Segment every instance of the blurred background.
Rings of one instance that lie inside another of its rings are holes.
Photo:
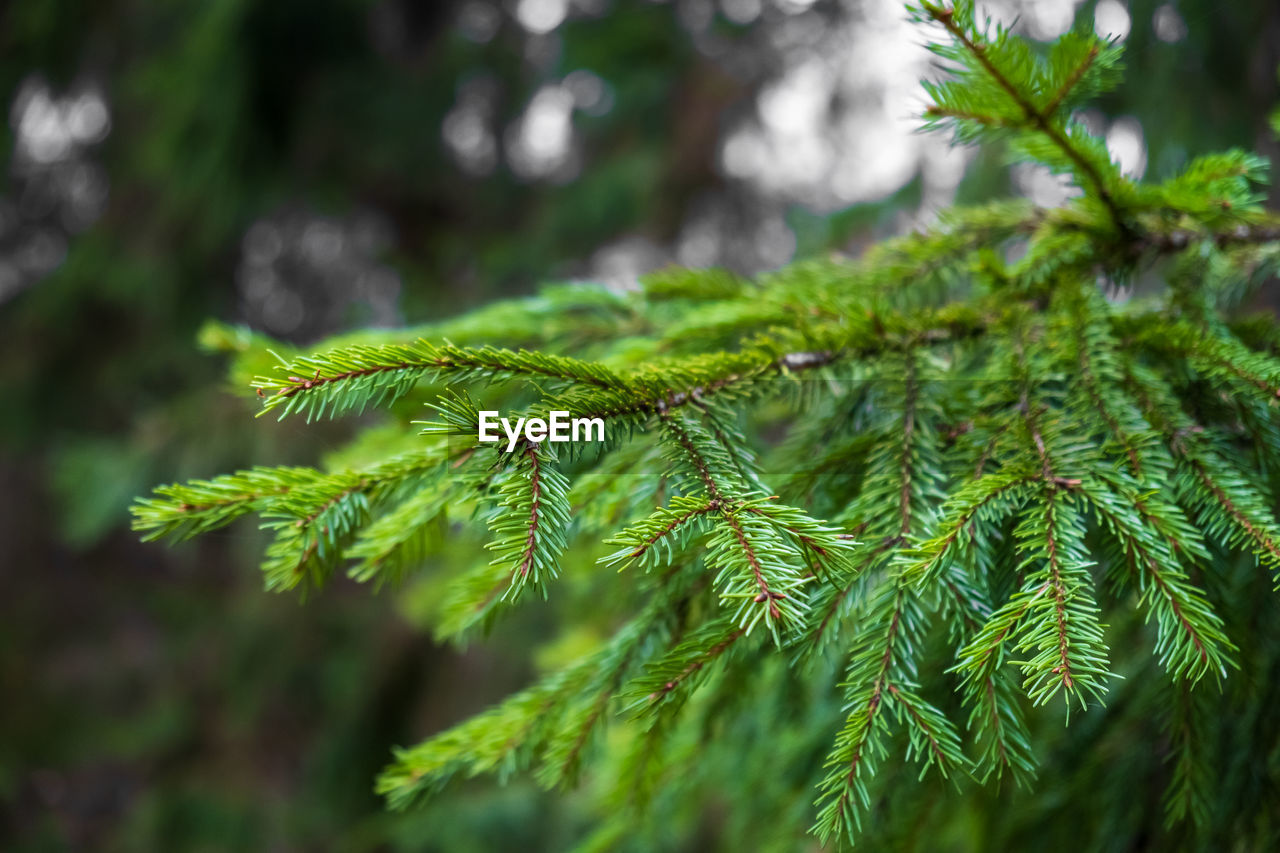
[[[402,593],[339,582],[308,599],[264,593],[255,567],[262,542],[250,524],[176,548],[139,544],[128,530],[128,503],[155,484],[261,463],[313,463],[350,434],[350,423],[314,427],[252,418],[253,403],[227,389],[222,359],[197,347],[197,330],[212,317],[305,345],[349,328],[428,322],[547,281],[597,280],[625,289],[642,273],[669,263],[758,271],[831,250],[855,254],[872,241],[930,223],[940,208],[1013,193],[1060,204],[1069,190],[1044,171],[1008,164],[1001,150],[952,149],[942,136],[916,134],[920,77],[936,73],[897,0],[170,0],[16,0],[0,5],[0,95],[8,122],[0,139],[0,750],[0,848],[26,850],[138,849],[407,850],[564,849],[591,819],[575,797],[545,795],[526,783],[464,785],[419,813],[387,815],[371,786],[392,745],[411,743],[480,709],[528,680],[527,625],[514,622],[467,651],[435,646]],[[989,13],[1039,40],[1085,25],[1126,42],[1127,82],[1084,115],[1132,176],[1166,177],[1197,153],[1233,146],[1280,154],[1266,119],[1277,103],[1280,7],[1274,0],[998,0]]]

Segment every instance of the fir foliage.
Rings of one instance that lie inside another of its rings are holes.
[[[946,213],[932,230],[889,241],[858,258],[805,261],[749,282],[723,270],[665,269],[625,296],[588,285],[555,288],[423,330],[370,333],[266,366],[271,342],[213,327],[209,345],[236,353],[236,376],[256,364],[263,412],[313,419],[385,406],[403,423],[434,407],[421,449],[365,468],[263,468],[161,488],[135,506],[135,528],[147,538],[187,539],[254,513],[274,536],[263,567],[268,588],[322,583],[339,568],[365,583],[435,571],[446,538],[474,544],[475,564],[451,577],[435,617],[438,634],[459,639],[489,626],[529,592],[582,605],[568,620],[603,637],[595,650],[480,715],[397,754],[377,788],[398,809],[461,777],[528,770],[545,786],[567,785],[597,766],[612,814],[597,839],[661,837],[653,814],[679,812],[662,787],[696,800],[713,771],[689,769],[702,732],[722,729],[716,748],[744,762],[797,760],[816,796],[811,829],[822,841],[853,841],[883,802],[885,769],[912,762],[921,777],[1035,785],[1036,758],[1027,722],[1058,701],[1073,723],[1102,706],[1136,656],[1157,660],[1171,696],[1163,707],[1173,748],[1167,806],[1170,821],[1206,821],[1208,768],[1199,726],[1205,704],[1241,667],[1221,567],[1233,550],[1256,561],[1246,596],[1269,594],[1280,579],[1280,530],[1270,483],[1280,455],[1280,343],[1271,324],[1242,318],[1239,305],[1280,260],[1280,222],[1259,207],[1266,163],[1242,151],[1207,155],[1160,185],[1128,181],[1076,116],[1081,105],[1117,83],[1121,47],[1076,30],[1045,50],[977,17],[971,2],[913,8],[950,76],[927,86],[927,120],[965,142],[1003,139],[1015,154],[1068,176],[1083,192],[1059,210],[1006,201]],[[539,417],[556,408],[606,421],[606,443],[568,448],[523,440],[511,454],[476,441],[477,406],[466,390],[505,412]],[[743,702],[770,716],[767,736],[726,742]],[[1114,296],[1142,270],[1166,285],[1141,297]],[[1146,647],[1117,649],[1114,638],[1138,625]]]

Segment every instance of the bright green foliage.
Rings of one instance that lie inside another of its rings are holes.
[[[304,468],[257,468],[207,481],[201,480],[156,489],[157,498],[142,500],[135,505],[134,512],[137,528],[147,531],[145,541],[163,538],[186,539],[223,526],[243,515],[254,512],[273,497],[285,495],[296,487],[313,485],[324,478],[320,472]]]
[[[1280,530],[1269,485],[1280,458],[1280,360],[1274,327],[1238,316],[1244,297],[1280,260],[1280,223],[1257,206],[1264,163],[1238,151],[1205,157],[1160,186],[1129,182],[1071,112],[1118,79],[1120,47],[1074,31],[1046,51],[977,20],[968,2],[947,8],[925,2],[915,14],[938,30],[950,80],[929,86],[929,119],[965,140],[1008,139],[1015,153],[1071,176],[1083,194],[1059,210],[1006,202],[948,212],[934,230],[892,241],[855,260],[805,261],[749,283],[720,270],[668,270],[647,279],[641,292],[618,295],[588,285],[555,288],[429,329],[369,334],[286,362],[254,383],[270,412],[321,417],[384,405],[403,423],[431,405],[436,415],[419,447],[387,462],[344,470],[263,469],[159,490],[136,508],[136,527],[149,538],[194,536],[255,512],[276,535],[264,567],[269,587],[319,583],[344,564],[357,580],[385,580],[432,568],[443,537],[473,545],[474,567],[444,580],[437,633],[455,638],[492,625],[531,588],[563,605],[565,625],[594,638],[596,649],[472,720],[400,752],[377,786],[399,808],[460,777],[533,768],[540,783],[559,786],[598,766],[608,816],[592,844],[657,845],[713,787],[747,825],[786,812],[761,769],[792,764],[817,794],[817,809],[802,820],[823,840],[852,839],[875,818],[886,768],[914,761],[921,776],[1037,784],[1029,721],[1053,701],[1087,717],[1146,659],[1157,660],[1173,698],[1150,711],[1168,717],[1172,748],[1169,818],[1203,820],[1209,780],[1195,710],[1233,674],[1237,642],[1219,611],[1236,596],[1267,596],[1280,574]],[[509,416],[538,416],[557,409],[606,421],[606,443],[568,446],[521,440],[512,452],[476,440],[478,408],[463,386]],[[1233,550],[1257,561],[1244,589],[1227,589],[1223,568]],[[221,334],[243,365],[260,363],[266,342]],[[1163,286],[1117,297],[1139,270],[1160,276]],[[1145,647],[1116,646],[1113,639],[1145,624]]]
[[[564,383],[581,383],[610,389],[619,383],[616,377],[605,367],[572,359],[524,351],[514,352],[487,347],[468,349],[449,345],[437,346],[421,341],[411,345],[353,346],[315,356],[306,356],[283,362],[281,369],[287,378],[261,379],[252,385],[267,397],[264,412],[280,408],[280,417],[301,412],[311,419],[393,402],[425,378],[457,382],[522,376]]]
[[[488,547],[495,552],[494,565],[502,566],[510,576],[509,596],[514,600],[526,586],[533,585],[546,595],[546,581],[556,576],[559,555],[565,546],[565,531],[569,524],[570,509],[567,497],[568,482],[556,466],[556,461],[548,445],[525,443],[516,462],[503,472],[503,481],[498,488],[501,504],[488,523],[492,538]]]

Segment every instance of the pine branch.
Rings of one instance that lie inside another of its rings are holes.
[[[885,584],[877,595],[872,618],[878,630],[864,634],[866,640],[854,649],[847,682],[851,711],[836,741],[835,748],[823,766],[830,771],[819,786],[819,814],[813,830],[824,845],[832,836],[843,834],[851,840],[855,831],[860,831],[863,811],[870,807],[870,797],[866,782],[873,775],[877,763],[885,757],[884,738],[887,734],[887,720],[881,712],[890,670],[895,662],[895,649],[901,635],[906,590],[893,584]]]
[[[238,518],[256,511],[269,499],[286,494],[296,488],[315,485],[323,476],[319,471],[309,468],[268,468],[261,467],[207,480],[193,480],[185,484],[175,484],[155,488],[156,498],[138,500],[132,508],[133,519],[132,530],[142,533],[144,542],[165,538],[184,540],[222,527]]]
[[[400,580],[411,569],[425,560],[431,544],[438,534],[439,522],[453,494],[456,481],[443,472],[435,483],[424,487],[392,510],[361,530],[352,546],[346,550],[346,557],[359,561],[349,572],[350,577],[360,582]]]
[[[717,499],[691,498],[676,495],[668,507],[661,507],[643,521],[606,540],[605,544],[620,546],[619,550],[599,559],[600,563],[622,569],[638,564],[649,570],[659,565],[671,563],[678,552],[693,536],[705,529],[705,524],[699,525],[706,515],[719,512],[721,505]]]
[[[617,631],[602,652],[593,657],[597,672],[586,687],[585,695],[575,700],[560,729],[548,742],[537,778],[546,787],[568,787],[576,781],[591,737],[601,726],[608,707],[617,696],[624,681],[635,668],[636,660],[645,650],[647,641],[664,621],[665,611],[662,599],[656,599],[638,617]]]
[[[531,586],[540,590],[545,599],[547,592],[546,582],[558,575],[558,556],[567,544],[566,534],[570,519],[567,479],[556,467],[548,445],[527,442],[515,465],[507,472],[499,488],[501,504],[488,526],[494,538],[487,546],[495,555],[492,564],[506,568],[510,583],[502,600],[516,601],[524,590]]]
[[[1161,230],[1145,231],[1137,244],[1139,250],[1148,249],[1164,254],[1182,252],[1199,243],[1207,241],[1219,248],[1228,248],[1234,246],[1264,245],[1280,242],[1280,225],[1269,221],[1256,224],[1233,224],[1219,231],[1207,230],[1202,231],[1180,228],[1165,231]]]
[[[644,672],[623,688],[621,696],[634,715],[676,712],[689,695],[709,674],[713,665],[722,664],[725,657],[737,643],[747,636],[747,629],[726,618],[722,618],[701,626],[660,658],[646,665]]]
[[[1024,118],[1041,133],[1072,162],[1079,173],[1084,175],[1107,210],[1117,230],[1129,241],[1135,236],[1097,167],[1073,145],[1051,117],[1061,101],[1056,95],[1053,110],[1038,110],[1032,100],[991,58],[986,44],[982,43],[978,32],[970,33],[957,22],[956,8],[946,8],[922,1],[921,7],[929,17],[943,26],[985,72],[1008,96],[1021,112]],[[1066,96],[1088,69],[1086,65],[1078,70],[1077,79],[1061,92],[1062,98]],[[966,6],[966,17],[972,17],[972,10]]]
[[[1249,552],[1280,581],[1280,526],[1271,489],[1280,470],[1280,343],[1273,317],[1242,324],[1236,313],[1253,287],[1280,268],[1280,221],[1261,209],[1265,162],[1243,151],[1205,155],[1165,182],[1139,185],[1123,178],[1100,140],[1071,118],[1081,103],[1116,84],[1121,48],[1080,28],[1044,47],[977,21],[970,0],[924,3],[916,18],[941,23],[947,43],[933,46],[952,76],[928,88],[930,124],[949,123],[959,141],[1005,139],[1014,154],[1074,175],[1084,194],[1053,211],[1010,200],[944,212],[936,227],[881,243],[861,257],[804,260],[750,281],[722,270],[661,270],[623,296],[590,285],[552,288],[425,328],[357,333],[267,367],[272,341],[242,330],[206,329],[205,345],[234,356],[233,376],[253,375],[266,411],[320,417],[403,401],[429,383],[444,383],[426,439],[400,429],[408,408],[329,458],[329,469],[266,467],[159,489],[134,507],[134,527],[146,538],[186,539],[255,513],[275,535],[263,565],[272,588],[322,583],[343,566],[358,580],[393,581],[426,564],[445,573],[433,615],[436,636],[466,640],[533,588],[564,587],[556,612],[567,637],[605,636],[594,651],[487,711],[398,755],[378,786],[396,808],[416,802],[457,778],[532,769],[541,785],[567,787],[590,767],[603,768],[611,816],[592,842],[660,847],[692,834],[708,790],[724,791],[737,827],[753,842],[764,824],[791,821],[794,774],[773,773],[778,761],[820,777],[816,834],[849,841],[865,822],[880,827],[880,794],[895,738],[923,771],[1030,782],[1043,732],[1028,716],[1056,695],[1085,706],[1102,699],[1115,672],[1142,672],[1145,656],[1159,662],[1179,690],[1168,812],[1201,820],[1208,807],[1205,716],[1188,705],[1187,687],[1258,665],[1257,643],[1226,628],[1252,624],[1234,609],[1261,584],[1260,573],[1234,568],[1225,551]],[[552,409],[607,421],[605,442],[566,448],[519,438],[507,454],[477,441],[482,405],[544,418]],[[1092,567],[1106,571],[1108,616],[1137,631],[1140,613],[1155,641],[1108,648]],[[937,690],[950,645],[964,734],[928,698]],[[1129,690],[1098,724],[1153,714],[1152,691]],[[1108,300],[1098,282],[1124,284],[1156,257],[1137,298]],[[597,750],[615,709],[626,705],[638,721]],[[487,536],[491,559],[449,573],[455,558]],[[839,729],[821,774],[812,769],[835,727]]]
[[[815,576],[844,577],[851,570],[852,560],[860,544],[853,534],[813,518],[796,507],[776,502],[776,495],[764,500],[758,499],[746,501],[740,505],[741,511],[764,519],[797,546],[804,558],[804,564],[812,568]]]
[[[892,549],[901,542],[895,538],[886,540],[870,550],[849,574],[834,584],[823,585],[813,597],[809,621],[797,640],[796,644],[802,657],[816,656],[833,640],[832,631],[852,603],[851,597],[860,579],[871,573],[890,558]]]
[[[899,713],[899,723],[907,727],[909,738],[908,759],[919,759],[923,765],[922,774],[933,766],[943,778],[949,778],[952,774],[965,771],[970,764],[963,754],[959,734],[947,718],[935,707],[926,702],[913,692],[889,682],[887,689],[892,698]]]
[[[776,526],[754,514],[722,508],[720,518],[708,542],[706,560],[709,567],[717,572],[715,582],[721,588],[720,597],[727,604],[738,603],[733,617],[737,624],[749,631],[763,619],[777,645],[781,645],[780,629],[801,624],[808,605],[803,587],[813,578],[803,573],[804,562],[800,551],[782,535]]]
[[[824,844],[833,836],[844,836],[851,841],[870,805],[869,778],[886,755],[885,739],[890,731],[885,709],[892,710],[899,724],[907,729],[909,738],[908,757],[922,761],[922,773],[935,766],[944,778],[969,766],[961,751],[959,735],[945,716],[915,693],[913,658],[923,632],[922,614],[909,589],[891,579],[880,586],[868,611],[868,624],[851,655],[846,687],[846,707],[851,710],[824,767],[829,771],[819,786],[819,814],[813,830]]]
[[[483,773],[526,765],[543,747],[556,720],[554,712],[591,675],[595,660],[588,658],[577,665],[554,674],[488,710],[410,749],[396,749],[394,763],[379,776],[375,791],[387,799],[391,809],[403,809],[440,790],[457,776],[470,777]]]
[[[1035,775],[1036,759],[1030,743],[1030,736],[1011,681],[1004,672],[997,671],[1001,659],[990,655],[978,666],[964,672],[960,687],[964,702],[969,708],[967,727],[977,747],[977,756],[973,764],[974,776],[984,783],[994,778],[999,784],[1007,773],[1021,786],[1029,785]],[[991,616],[991,608],[984,593],[971,583],[970,576],[982,577],[983,573],[975,566],[963,568],[955,563],[941,581],[949,609],[957,618],[953,634],[961,639],[961,649],[974,638]]]
[[[1225,635],[1222,622],[1208,602],[1179,568],[1179,554],[1203,552],[1198,545],[1184,545],[1193,534],[1175,514],[1180,515],[1174,507],[1157,505],[1153,498],[1130,495],[1120,496],[1089,482],[1080,489],[1118,544],[1120,558],[1136,578],[1142,594],[1141,603],[1148,607],[1148,620],[1155,617],[1158,634],[1156,655],[1175,680],[1184,680],[1193,685],[1206,674],[1224,679],[1228,666],[1235,666],[1229,655],[1236,648]],[[1126,510],[1130,505],[1139,509],[1139,523]],[[1171,528],[1178,531],[1174,536],[1166,532]]]
[[[1169,726],[1172,748],[1169,758],[1174,764],[1164,799],[1167,827],[1187,820],[1199,827],[1206,827],[1209,823],[1210,808],[1209,801],[1211,788],[1215,781],[1211,772],[1205,744],[1205,722],[1208,715],[1204,691],[1195,692],[1189,683],[1175,684]]]
[[[1097,44],[1090,44],[1084,57],[1068,75],[1043,109],[1036,112],[1048,116],[1054,116],[1071,93],[1076,89],[1087,72],[1093,67],[1101,52]],[[1068,42],[1058,42],[1062,44]]]
[[[1023,688],[1036,704],[1042,704],[1061,691],[1066,697],[1077,696],[1084,706],[1086,696],[1101,698],[1108,673],[1107,651],[1097,618],[1098,608],[1088,588],[1089,579],[1083,554],[1083,532],[1081,520],[1061,491],[1050,483],[1044,488],[1040,505],[1025,512],[1016,533],[1027,556],[1019,569],[1026,572],[1026,582],[1020,590],[992,615],[983,627],[961,651],[956,668],[964,678],[984,678],[1001,661],[1006,643],[1011,642],[1016,651],[1036,653],[1029,660],[1014,661],[1024,672]]]
[[[900,536],[905,537],[912,532],[911,496],[912,492],[912,452],[915,429],[916,408],[918,401],[918,393],[915,358],[909,351],[906,356],[905,387],[905,396],[903,413],[901,458],[900,469],[901,484],[899,498]]]
[[[1122,419],[1132,421],[1124,415],[1125,409],[1133,409],[1123,398],[1120,390],[1121,376],[1115,362],[1117,348],[1106,325],[1098,319],[1105,311],[1100,295],[1095,291],[1074,302],[1069,309],[1072,322],[1077,365],[1079,372],[1079,387],[1083,389],[1090,408],[1102,419],[1107,431],[1124,452],[1132,475],[1140,481],[1144,475],[1143,441],[1137,433],[1141,427],[1122,423]],[[1086,412],[1080,411],[1082,423]]]
[[[275,505],[263,512],[263,528],[276,531],[275,538],[267,550],[262,569],[268,589],[289,590],[306,580],[317,586],[327,580],[358,528],[368,520],[370,508],[368,495],[364,492],[371,483],[356,474],[331,479],[302,493],[291,494],[295,504],[288,506]]]
[[[1219,519],[1225,517],[1235,532],[1230,538],[1238,544],[1248,545],[1260,562],[1271,567],[1277,575],[1276,585],[1280,588],[1280,530],[1269,518],[1265,502],[1242,479],[1232,474],[1208,455],[1197,457],[1187,457],[1188,465],[1199,488],[1187,489],[1192,505],[1200,510],[1203,524],[1221,528]],[[1205,498],[1206,494],[1211,497],[1211,501]]]
[[[903,578],[925,586],[930,585],[955,561],[961,559],[975,547],[981,548],[984,543],[978,531],[988,531],[1004,519],[1011,516],[1031,494],[1031,486],[1039,478],[1034,474],[1014,468],[979,477],[964,486],[944,505],[943,517],[938,526],[938,535],[922,543],[909,554],[914,561],[903,567]]]
[[[1174,473],[1174,483],[1179,503],[1187,508],[1201,530],[1209,532],[1226,544],[1249,550],[1261,564],[1270,568],[1277,577],[1276,584],[1280,589],[1280,527],[1268,502],[1248,480],[1244,472],[1228,463],[1203,437],[1203,429],[1186,418],[1171,397],[1170,391],[1140,369],[1127,370],[1126,378],[1148,418],[1165,436],[1170,452],[1180,462]]]
[[[510,351],[487,346],[476,349],[458,347],[451,344],[437,345],[421,340],[413,344],[359,345],[295,359],[278,366],[276,377],[260,377],[252,384],[264,398],[263,413],[280,409],[280,419],[297,412],[312,419],[394,402],[423,380],[448,378],[457,381],[526,377],[612,389],[623,385],[623,381],[602,365],[530,351]]]

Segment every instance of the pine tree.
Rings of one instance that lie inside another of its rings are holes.
[[[962,784],[1040,786],[1036,732],[1046,717],[1113,722],[1112,701],[1138,721],[1125,748],[1167,754],[1167,820],[1174,833],[1235,830],[1274,839],[1275,817],[1242,825],[1215,803],[1254,796],[1215,787],[1222,696],[1264,715],[1265,690],[1231,694],[1232,684],[1274,680],[1278,654],[1255,607],[1280,581],[1280,529],[1273,490],[1280,465],[1280,338],[1272,315],[1250,315],[1243,306],[1280,261],[1280,221],[1260,208],[1266,163],[1240,150],[1201,157],[1163,184],[1129,181],[1078,118],[1080,106],[1118,83],[1121,47],[1077,29],[1045,49],[976,16],[971,2],[921,3],[911,13],[932,38],[948,79],[928,84],[927,122],[964,142],[993,142],[1072,181],[1081,193],[1060,209],[1007,201],[947,211],[933,229],[886,242],[858,259],[807,260],[750,281],[723,270],[669,269],[644,278],[642,291],[622,294],[589,285],[559,286],[425,328],[359,333],[304,353],[242,331],[210,326],[205,343],[235,355],[234,376],[257,391],[264,415],[314,419],[387,408],[393,426],[367,429],[333,469],[264,467],[158,489],[135,506],[135,529],[149,539],[194,537],[252,513],[274,537],[262,566],[269,589],[321,586],[336,572],[379,585],[431,567],[445,541],[472,550],[474,567],[449,579],[435,619],[439,636],[461,641],[500,627],[505,613],[559,599],[564,628],[599,638],[593,651],[453,729],[396,753],[376,786],[393,808],[407,808],[459,778],[527,771],[549,788],[594,775],[603,818],[583,849],[651,848],[696,826],[706,803],[723,801],[741,838],[795,840],[784,828],[805,824],[822,843],[853,841]],[[605,422],[604,443],[481,442],[479,398],[486,408],[532,419],[557,411]],[[918,764],[917,789],[899,770]]]

